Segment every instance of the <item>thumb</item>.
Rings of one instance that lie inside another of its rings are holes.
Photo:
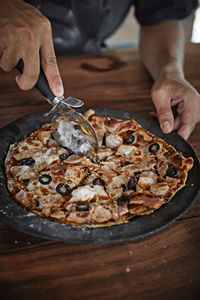
[[[161,128],[164,133],[168,133],[172,131],[174,126],[174,118],[170,103],[170,98],[166,95],[155,95],[155,92],[153,96],[152,94],[152,99],[156,109],[157,113],[157,115],[160,125]]]

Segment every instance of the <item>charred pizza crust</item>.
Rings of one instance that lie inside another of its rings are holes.
[[[106,226],[128,222],[130,218],[151,213],[173,197],[185,184],[188,171],[193,167],[193,157],[186,158],[172,146],[144,129],[134,120],[122,120],[96,115],[92,109],[85,113],[85,117],[90,121],[97,133],[99,141],[99,150],[94,160],[72,153],[68,150],[58,146],[51,134],[51,124],[47,124],[15,144],[10,146],[5,162],[8,188],[14,198],[27,209],[43,217],[69,224],[93,226]]]

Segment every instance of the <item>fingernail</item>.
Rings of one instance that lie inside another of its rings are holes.
[[[55,90],[56,97],[57,96],[63,96],[64,92],[63,86],[61,85],[56,85]]]
[[[171,130],[171,126],[169,122],[168,121],[164,121],[161,125],[162,129],[165,133],[169,133]]]

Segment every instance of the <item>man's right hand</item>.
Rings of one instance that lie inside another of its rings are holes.
[[[59,72],[55,55],[52,37],[51,25],[48,19],[41,14],[37,9],[21,0],[1,0],[0,3],[0,68],[5,71],[11,71],[17,64],[20,59],[22,59],[24,63],[24,67],[23,74],[16,77],[17,85],[23,90],[31,89],[36,83],[38,79],[41,65],[48,81],[52,92],[57,96],[63,95],[63,84]]]

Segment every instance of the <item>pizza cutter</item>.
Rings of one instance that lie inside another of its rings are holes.
[[[57,97],[52,93],[45,75],[41,67],[39,78],[35,86],[39,91],[45,98],[53,107],[46,115],[52,114],[52,134],[54,138],[58,143],[60,145],[70,150],[74,153],[87,155],[93,152],[97,152],[98,148],[98,139],[95,130],[85,117],[80,113],[74,110],[74,108],[78,108],[84,105],[83,101],[70,96],[66,98],[63,96]],[[22,59],[20,59],[16,67],[20,73],[23,73],[24,64]]]

